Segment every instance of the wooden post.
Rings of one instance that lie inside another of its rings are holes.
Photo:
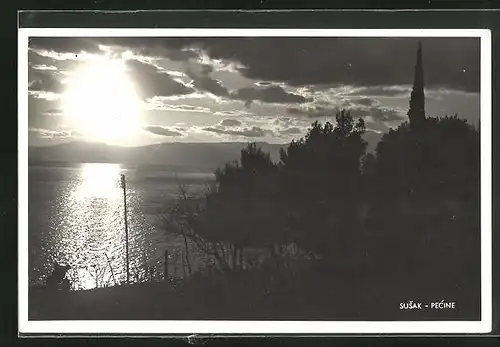
[[[107,262],[110,268],[112,276],[113,281],[115,286],[117,285],[116,278],[115,280],[114,272],[109,259],[106,253],[105,252],[105,256],[107,260]]]
[[[182,253],[184,253],[181,249],[181,256],[182,260],[181,258],[182,270],[183,277],[185,280],[186,274],[186,267],[184,254]]]
[[[169,250],[165,249],[164,254],[164,281],[168,281],[168,251]]]
[[[127,211],[126,190],[126,184],[125,175],[121,173],[121,186],[123,190],[124,208],[124,217],[126,245],[126,279],[127,285],[130,281],[129,258],[129,245],[128,226]]]
[[[98,278],[97,264],[94,269],[95,271],[95,276],[96,288],[98,288],[99,287]]]
[[[177,258],[177,250],[174,250],[173,257],[173,278],[175,281],[176,275]]]

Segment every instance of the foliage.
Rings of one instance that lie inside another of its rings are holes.
[[[405,264],[400,270],[406,272],[441,267],[443,271],[451,272],[462,271],[462,277],[466,273],[465,269],[479,260],[479,132],[456,115],[452,117],[426,118],[419,128],[413,128],[406,122],[383,136],[376,149],[376,157],[366,160],[365,184],[368,188],[366,198],[370,205],[370,217],[366,228],[377,229],[377,237],[371,240],[371,250],[382,249],[389,239],[392,246],[383,251],[385,257],[392,260],[392,268],[398,264]]]
[[[335,124],[314,122],[305,137],[292,141],[280,154],[280,161],[273,164],[270,155],[253,143],[242,150],[240,160],[229,163],[215,172],[216,184],[203,198],[191,198],[184,192],[178,206],[171,213],[169,228],[186,237],[205,253],[214,257],[221,271],[234,273],[246,269],[248,249],[259,249],[271,256],[277,269],[285,264],[285,245],[296,244],[301,251],[321,258],[332,268],[344,268],[354,276],[398,276],[404,273],[427,279],[429,273],[421,269],[442,267],[457,284],[459,273],[470,279],[478,274],[474,265],[478,260],[479,222],[479,132],[459,117],[428,118],[417,127],[412,127],[406,122],[383,136],[374,154],[365,153],[367,144],[363,139],[365,127],[362,119],[355,121],[347,111],[337,113]]]
[[[287,203],[285,209],[289,215],[288,226],[293,229],[294,240],[302,247],[316,253],[324,255],[331,254],[330,250],[337,246],[344,247],[343,243],[347,241],[344,236],[348,236],[354,226],[353,214],[360,202],[361,164],[361,159],[366,149],[366,142],[361,138],[365,131],[364,121],[360,118],[356,124],[349,112],[341,111],[336,116],[336,125],[327,122],[324,126],[317,122],[313,123],[311,128],[304,138],[292,142],[286,150],[281,151],[281,192],[286,198]]]

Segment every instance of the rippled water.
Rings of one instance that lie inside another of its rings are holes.
[[[84,164],[72,167],[29,166],[29,246],[30,250],[29,273],[31,284],[42,283],[44,279],[52,270],[54,262],[71,265],[72,269],[68,274],[72,282],[73,289],[88,289],[122,282],[126,279],[124,208],[124,197],[119,182],[120,174],[125,174],[127,178],[126,196],[128,213],[131,280],[140,275],[147,265],[154,269],[162,267],[164,248],[175,247],[179,240],[168,239],[158,223],[158,216],[175,198],[178,191],[180,182],[187,184],[191,191],[201,191],[212,178],[213,174],[197,173],[173,173],[163,168],[128,168],[118,164]]]

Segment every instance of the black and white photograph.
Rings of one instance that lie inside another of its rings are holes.
[[[266,332],[287,333],[328,332],[483,332],[491,330],[491,292],[491,255],[490,156],[491,92],[489,82],[490,40],[487,30],[344,30],[160,29],[124,30],[21,29],[19,44],[19,137],[20,207],[19,232],[20,324],[29,332],[106,332],[106,321],[111,332]]]

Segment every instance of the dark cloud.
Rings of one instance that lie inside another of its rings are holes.
[[[397,109],[388,107],[380,107],[374,106],[376,107],[372,107],[364,109],[353,109],[349,110],[353,117],[359,117],[364,118],[368,116],[372,117],[373,120],[377,122],[385,122],[402,121],[407,119],[406,115],[401,111]]]
[[[251,127],[253,128],[246,128],[238,130],[231,130],[213,127],[207,127],[202,130],[215,133],[226,135],[231,135],[256,138],[263,137],[267,135],[273,135],[273,132],[269,130],[266,130],[256,126]]]
[[[163,96],[184,95],[193,93],[194,90],[176,81],[166,72],[164,72],[152,65],[135,60],[128,60],[127,65],[130,70],[129,72],[133,81],[140,87],[139,94],[144,98],[150,98],[156,96]]]
[[[61,116],[63,114],[63,110],[58,108],[51,108],[46,110],[45,110],[41,112],[43,115],[50,116]]]
[[[421,41],[423,45],[423,57],[426,85],[431,88],[436,86],[475,92],[479,91],[480,52],[479,48],[480,40],[476,38],[304,38],[228,38],[224,39],[207,39],[201,43],[207,54],[214,59],[225,59],[236,61],[244,66],[240,70],[245,77],[253,79],[284,82],[290,85],[297,86],[317,84],[331,84],[364,86],[391,85],[403,85],[412,83],[417,41]]]
[[[34,137],[47,139],[56,138],[67,138],[72,136],[72,132],[70,131],[66,131],[54,130],[38,128],[30,128],[28,129],[29,135],[30,137],[34,136]]]
[[[342,100],[341,103],[342,108],[348,109],[372,107],[381,104],[378,100],[367,97],[364,97],[360,98],[347,98]]]
[[[55,71],[59,70],[53,65],[32,65],[32,67],[34,70],[47,71]]]
[[[243,117],[248,116],[250,117],[255,115],[254,114],[246,112],[247,111],[237,110],[225,110],[221,111],[218,111],[214,113],[214,115],[219,116],[239,116]]]
[[[96,53],[101,51],[99,48],[97,40],[92,38],[76,37],[31,37],[28,44],[29,48],[43,50],[52,51],[60,53],[82,53],[80,52]]]
[[[365,106],[371,106],[377,103],[377,101],[373,99],[369,98],[356,98],[358,99],[354,99],[350,100],[352,104],[357,104]]]
[[[284,82],[294,86],[321,84],[354,85],[358,86],[403,85],[412,83],[415,60],[416,42],[420,40],[423,44],[425,78],[427,87],[443,87],[474,92],[479,90],[480,51],[478,38],[309,38],[205,38],[163,39],[156,41],[167,47],[194,47],[202,49],[213,59],[221,59],[236,62],[243,66],[240,70],[245,77],[258,80]]]
[[[326,107],[315,105],[307,105],[302,107],[290,107],[286,110],[288,114],[299,116],[304,116],[312,118],[329,117],[327,116],[335,117],[335,114],[342,109],[338,107]]]
[[[171,130],[165,127],[159,126],[148,126],[144,127],[144,130],[153,134],[170,137],[178,136],[182,136],[183,134],[177,131]]]
[[[303,133],[303,129],[301,129],[297,127],[292,127],[290,128],[284,129],[280,131],[281,134],[286,135],[290,135],[299,134]]]
[[[353,117],[358,118],[372,117],[376,121],[398,121],[405,120],[406,116],[399,110],[394,108],[374,106],[369,107],[358,107],[346,108],[346,110],[350,112]],[[332,107],[325,107],[312,105],[308,105],[304,107],[299,108],[295,107],[291,107],[287,108],[287,113],[292,115],[309,117],[310,118],[315,118],[330,117],[334,120],[336,114],[342,109],[336,106]]]
[[[41,55],[36,51],[32,49],[28,49],[28,63],[30,66],[39,65],[53,65],[55,61],[55,60],[46,56]]]
[[[105,37],[93,38],[63,37],[39,37],[35,38],[30,38],[29,47],[35,49],[46,50],[61,53],[79,53],[83,52],[94,53],[98,53],[102,51],[98,45],[111,46],[117,46],[125,50],[131,50],[142,55],[166,58],[175,61],[185,61],[193,58],[197,58],[199,54],[196,50],[183,48],[184,43],[175,44],[178,39],[151,37]]]
[[[244,101],[247,106],[256,100],[261,101],[265,103],[302,103],[307,102],[312,100],[300,95],[286,92],[281,86],[272,86],[264,88],[254,88],[248,87],[239,89],[230,96],[234,99]]]
[[[221,127],[222,126],[232,127],[235,126],[241,126],[241,122],[235,119],[225,119],[220,122]]]
[[[272,82],[263,81],[259,81],[255,83],[255,85],[260,86],[268,86],[272,85]]]
[[[79,65],[80,62],[75,60],[69,59],[56,59],[52,56],[48,56],[38,51],[29,48],[28,53],[28,62],[29,68],[34,70],[51,71],[57,71],[61,73],[65,71],[70,71]],[[44,69],[44,67],[48,68],[50,69]]]
[[[193,86],[197,89],[203,91],[207,91],[217,96],[225,97],[229,95],[228,90],[224,87],[220,81],[212,78],[210,74],[214,69],[208,65],[204,65],[199,75],[191,70],[187,70],[186,73],[192,80]]]
[[[120,37],[110,37],[108,38],[97,38],[95,41],[104,45],[111,46],[118,46],[124,49],[129,49],[144,56],[148,56],[166,58],[172,61],[186,61],[190,59],[195,59],[199,57],[199,53],[196,49],[184,48],[182,42],[176,43],[179,39],[152,37],[134,37],[130,38]]]
[[[57,73],[51,70],[37,70],[32,68],[28,68],[28,82],[29,84],[28,91],[47,92],[59,93],[65,90],[65,85],[61,83],[57,74]]]
[[[169,49],[171,50],[167,50],[161,55],[172,61],[185,61],[191,59],[197,58],[199,54],[195,51],[189,50],[175,50]],[[146,55],[147,55],[148,51],[147,49],[143,49],[140,51]]]
[[[283,82],[293,86],[302,86],[320,84],[367,86],[376,86],[407,85],[412,83],[415,60],[416,44],[418,40],[422,41],[425,78],[427,87],[441,87],[475,92],[479,91],[480,49],[480,38],[309,38],[282,37],[278,38],[173,38],[144,37],[122,38],[33,38],[30,42],[30,47],[60,51],[71,52],[98,50],[97,43],[118,45],[142,51],[146,55],[162,55],[172,60],[184,61],[197,56],[200,49],[211,58],[234,62],[241,66],[239,70],[245,77],[257,80]]]
[[[409,97],[411,91],[411,87],[389,86],[390,87],[378,86],[373,86],[371,87],[363,87],[349,93],[347,94],[350,95],[371,96],[394,97]]]
[[[153,109],[159,111],[189,112],[206,113],[211,112],[211,109],[207,107],[190,105],[184,104],[169,104],[167,100],[163,100],[158,97],[149,101],[149,106]]]
[[[275,119],[272,123],[276,125],[283,124],[287,126],[288,126],[293,123],[293,119],[290,117],[282,117]]]

